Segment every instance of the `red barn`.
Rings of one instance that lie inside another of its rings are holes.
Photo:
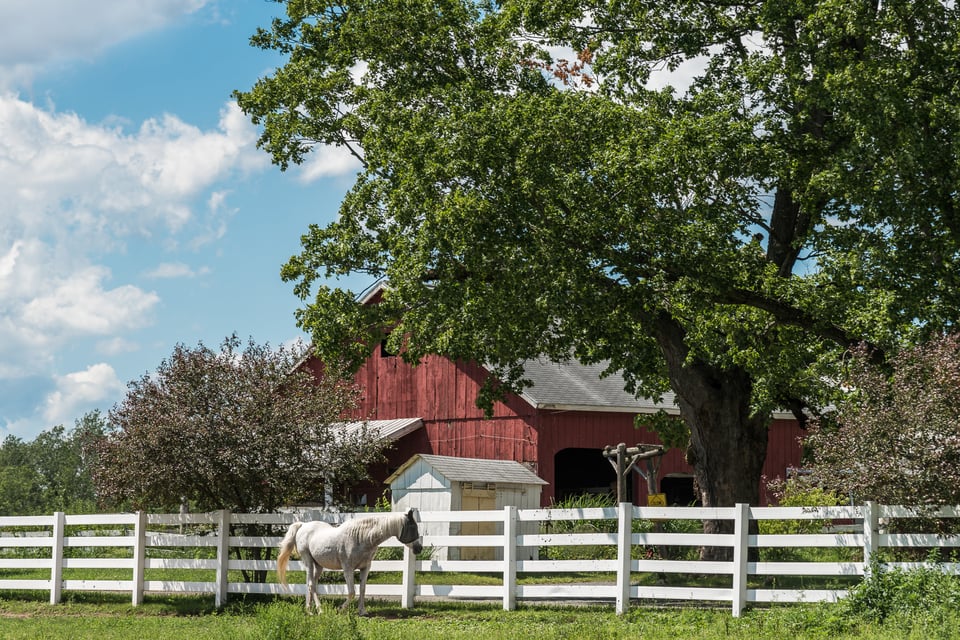
[[[616,374],[601,378],[602,365],[529,361],[525,367],[526,377],[534,384],[520,396],[512,395],[494,405],[493,415],[488,419],[476,405],[478,391],[489,372],[480,365],[430,356],[414,367],[378,345],[355,377],[364,395],[356,418],[369,420],[384,438],[392,441],[387,464],[371,471],[376,485],[362,489],[356,498],[372,504],[386,488],[382,481],[415,454],[424,454],[518,461],[550,484],[542,488],[541,499],[544,506],[571,494],[615,492],[615,471],[602,453],[605,446],[660,443],[653,431],[634,427],[634,415],[651,415],[661,409],[679,415],[671,393],[664,396],[662,404],[635,398],[624,390],[623,378]],[[787,466],[799,466],[801,428],[790,414],[776,414],[772,423],[764,475],[769,478],[785,477]],[[667,494],[668,504],[687,505],[694,501],[692,468],[684,461],[684,451],[670,449],[662,460],[658,476],[660,491]],[[635,504],[646,504],[647,484],[637,473],[627,487]],[[766,502],[766,490],[761,487],[761,499]]]

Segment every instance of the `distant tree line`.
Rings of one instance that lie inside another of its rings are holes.
[[[321,375],[304,368],[306,348],[244,343],[234,335],[226,338],[218,348],[177,346],[155,371],[129,383],[127,395],[105,416],[95,410],[77,421],[72,431],[56,426],[28,442],[11,435],[0,446],[0,515],[27,515],[63,511],[72,513],[142,509],[175,512],[185,500],[193,511],[228,509],[239,512],[269,512],[288,505],[329,501],[343,507],[351,488],[368,477],[369,466],[382,460],[383,441],[363,429],[348,431],[337,426],[355,408],[358,390],[330,368]]]
[[[97,509],[97,493],[92,475],[97,459],[97,444],[105,435],[108,429],[106,418],[96,409],[76,421],[74,428],[67,430],[62,424],[43,432],[30,442],[9,434],[0,445],[0,515],[30,515],[51,513],[57,511],[76,512],[91,512]]]

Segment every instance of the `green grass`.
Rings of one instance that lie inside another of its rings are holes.
[[[148,596],[142,606],[134,608],[124,598],[110,594],[69,593],[61,605],[47,605],[42,594],[0,594],[0,637],[5,640],[70,638],[104,640],[175,637],[179,640],[251,640],[293,638],[310,640],[316,638],[399,640],[498,638],[513,640],[596,639],[645,638],[663,640],[741,638],[745,639],[820,638],[960,638],[960,617],[926,619],[922,616],[878,621],[849,614],[841,605],[789,606],[753,609],[734,619],[725,608],[634,608],[625,616],[617,617],[610,606],[522,606],[512,612],[502,611],[498,605],[451,602],[418,602],[413,610],[401,609],[395,601],[369,599],[366,619],[334,609],[340,599],[326,599],[320,615],[306,615],[302,599],[243,598],[232,601],[221,613],[213,610],[209,598]]]

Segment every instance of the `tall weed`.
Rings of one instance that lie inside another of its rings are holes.
[[[579,545],[577,546],[543,546],[540,551],[540,558],[552,560],[591,559],[615,559],[617,555],[616,545]],[[541,532],[559,534],[586,533],[611,533],[617,531],[617,519],[603,519],[601,520],[552,520],[541,523]],[[553,509],[572,509],[607,508],[616,506],[614,497],[610,495],[581,494],[569,497],[552,505]]]
[[[317,615],[306,615],[302,606],[298,602],[277,601],[257,608],[253,624],[246,628],[241,640],[360,640],[364,637],[358,627],[356,615],[351,612],[342,612],[324,604]]]

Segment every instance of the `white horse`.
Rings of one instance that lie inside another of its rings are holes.
[[[346,609],[354,598],[354,571],[359,571],[360,583],[358,606],[359,615],[365,615],[365,587],[372,560],[380,544],[392,536],[396,536],[400,542],[410,547],[415,554],[422,551],[422,543],[417,524],[419,518],[417,510],[412,508],[407,512],[351,520],[337,527],[318,521],[293,523],[280,544],[277,565],[277,574],[282,584],[286,586],[286,571],[288,562],[294,550],[299,554],[306,571],[306,610],[310,612],[312,596],[315,607],[319,608],[319,591],[317,582],[323,569],[343,570],[348,596],[342,607]]]

